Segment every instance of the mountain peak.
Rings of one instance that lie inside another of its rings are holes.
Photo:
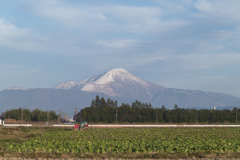
[[[110,70],[104,74],[100,76],[95,80],[94,81],[93,83],[98,84],[107,84],[111,82],[118,81],[125,81],[125,80],[138,82],[139,83],[142,85],[146,85],[146,81],[142,80],[142,79],[137,77],[133,75],[127,71],[123,69],[119,68],[115,68],[115,69]]]
[[[141,93],[145,95],[145,97],[152,97],[157,91],[157,89],[163,88],[163,87],[153,84],[147,81],[137,77],[133,75],[124,69],[120,68],[115,68],[108,71],[103,74],[94,76],[88,80],[79,83],[71,81],[61,83],[54,87],[54,89],[75,90],[80,90],[84,91],[89,92],[103,93],[112,96],[120,96],[128,94],[132,95]]]
[[[110,70],[107,72],[116,73],[130,73],[125,70],[126,69],[119,68],[115,68]]]
[[[93,82],[96,84],[106,84],[112,82],[114,82],[115,79],[119,79],[120,78],[123,82],[125,78],[136,77],[134,76],[125,70],[120,68],[116,68],[114,69],[113,69],[107,72]]]

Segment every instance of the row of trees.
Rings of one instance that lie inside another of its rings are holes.
[[[122,103],[122,105],[118,107],[117,102],[110,99],[106,101],[102,96],[101,100],[97,95],[96,99],[91,101],[91,106],[83,109],[77,114],[77,121],[87,120],[89,122],[96,122],[115,123],[117,118],[117,122],[124,123],[122,122],[137,123],[154,123],[158,122],[165,123],[198,123],[196,122],[203,123],[215,123],[219,122],[221,123],[228,122],[232,123],[236,122],[236,116],[240,117],[240,112],[235,108],[232,110],[212,110],[202,109],[200,110],[179,108],[175,103],[174,110],[167,110],[164,105],[160,108],[153,108],[151,103],[142,103],[137,100],[130,105]]]
[[[49,120],[50,121],[59,119],[55,111],[44,111],[37,109],[36,109],[32,111],[29,109],[24,109],[20,108],[18,109],[7,110],[4,114],[3,112],[1,116],[3,120],[4,119],[11,119],[22,120],[22,116],[23,118],[23,121],[45,121]],[[49,119],[46,118],[48,117]],[[23,116],[22,115],[23,113]]]
[[[116,121],[122,123],[126,122],[131,123],[154,123],[158,122],[165,123],[203,123],[217,123],[217,122],[221,123],[228,122],[232,123],[236,122],[237,117],[240,117],[240,111],[236,107],[232,110],[212,110],[202,109],[200,110],[179,108],[175,103],[174,110],[167,110],[164,105],[160,108],[153,108],[151,103],[143,103],[137,100],[130,105],[126,103],[126,104],[122,103],[118,108],[118,102],[114,101],[109,98],[106,100],[102,97],[96,96],[95,100],[92,99],[90,107],[83,108],[77,115],[77,122],[84,120],[97,123],[99,122],[110,123],[115,123]],[[20,109],[16,109],[8,110],[4,113],[1,114],[0,119],[11,119],[22,120],[22,112],[23,114],[23,121],[47,121],[48,116],[50,121],[59,119],[55,111],[44,111],[37,109],[33,110],[18,108]]]

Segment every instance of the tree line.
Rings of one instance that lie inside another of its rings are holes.
[[[55,111],[43,111],[39,109],[36,109],[32,111],[30,109],[26,109],[18,108],[20,109],[16,109],[8,110],[5,112],[1,114],[1,119],[9,119],[22,120],[22,116],[23,118],[23,121],[47,121],[47,117],[49,117],[49,121],[57,120],[58,118],[58,117]],[[23,116],[22,115],[23,113]]]
[[[77,122],[85,120],[96,123],[100,122],[107,123],[116,123],[116,121],[119,123],[176,123],[222,123],[226,122],[235,123],[238,116],[240,120],[240,110],[236,108],[230,110],[224,109],[226,110],[199,109],[201,110],[191,109],[179,108],[176,103],[173,110],[167,109],[162,104],[161,108],[153,108],[151,103],[143,103],[137,100],[131,104],[123,103],[118,107],[118,102],[108,98],[107,101],[102,97],[101,99],[97,94],[96,98],[91,101],[91,105],[83,109],[77,114],[76,118]],[[59,119],[55,111],[43,111],[39,109],[36,109],[32,111],[29,109],[24,109],[21,108],[17,109],[8,110],[0,115],[0,119],[11,119],[22,120],[22,112],[23,114],[23,121],[47,121],[47,114],[49,114],[49,121],[55,120]]]
[[[143,103],[137,100],[131,104],[123,103],[118,108],[117,101],[112,101],[109,97],[106,102],[103,96],[100,100],[99,96],[96,96],[96,100],[92,100],[90,107],[83,108],[77,115],[77,122],[84,120],[96,123],[100,122],[109,123],[117,123],[115,122],[122,123],[126,122],[129,123],[188,123],[222,123],[226,122],[235,123],[238,116],[240,120],[240,112],[236,107],[232,110],[224,109],[226,110],[199,109],[201,110],[193,109],[189,109],[179,108],[176,103],[173,110],[169,110],[171,109],[166,109],[164,105],[161,106],[161,108],[153,108],[151,103]]]

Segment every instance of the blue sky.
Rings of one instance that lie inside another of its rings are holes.
[[[0,89],[5,89],[12,86],[31,88],[50,88],[63,81],[75,81],[79,82],[114,68],[122,68],[139,77],[160,85],[171,88],[192,89],[206,91],[226,93],[240,97],[240,15],[240,0],[234,0],[230,1],[222,0],[128,0],[87,0],[10,0],[0,2]]]

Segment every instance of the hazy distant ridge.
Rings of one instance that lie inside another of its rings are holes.
[[[115,68],[103,74],[95,76],[89,79],[79,82],[70,81],[57,84],[53,89],[28,89],[19,87],[15,87],[0,91],[0,111],[4,111],[7,109],[23,107],[32,109],[36,108],[47,109],[52,109],[56,110],[60,109],[68,112],[73,110],[75,107],[82,108],[89,106],[92,99],[94,99],[97,94],[106,98],[110,97],[111,99],[118,100],[119,104],[123,103],[130,103],[136,100],[144,102],[151,102],[154,107],[160,107],[164,104],[166,108],[172,108],[176,104],[182,108],[211,108],[214,106],[218,107],[231,106],[240,106],[240,98],[230,95],[222,93],[214,93],[195,90],[188,90],[168,88],[158,85],[157,85],[135,76],[125,70],[120,68]]]

